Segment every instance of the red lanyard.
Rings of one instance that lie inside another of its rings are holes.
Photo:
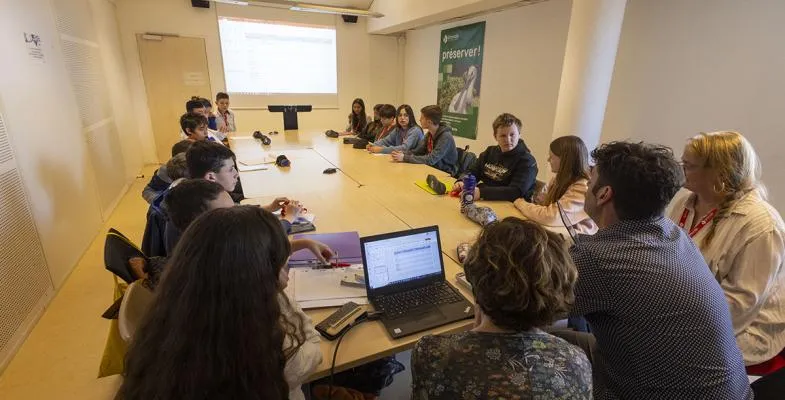
[[[225,113],[220,113],[222,117],[224,120],[225,125],[228,129],[229,126],[228,121],[229,112],[228,111]]]
[[[385,126],[384,126],[382,131],[378,134],[375,140],[376,141],[377,141],[383,138],[391,131],[394,126],[394,125],[389,127]]]
[[[717,212],[717,208],[714,208],[699,221],[689,232],[689,236],[693,237],[713,219]],[[680,219],[679,223],[679,227],[684,228],[687,219],[689,214],[689,209],[685,208]]]

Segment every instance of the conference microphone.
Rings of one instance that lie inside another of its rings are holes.
[[[270,145],[271,143],[271,139],[267,136],[263,134],[259,131],[255,131],[253,134],[253,137],[261,140],[263,145]]]
[[[276,159],[276,165],[280,167],[289,167],[291,164],[289,159],[284,155],[279,155]]]

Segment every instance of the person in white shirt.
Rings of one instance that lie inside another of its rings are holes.
[[[780,215],[766,200],[766,189],[760,181],[761,165],[753,147],[740,133],[727,131],[698,134],[688,141],[683,153],[682,160],[686,180],[685,187],[669,205],[668,216],[689,234],[702,253],[709,267],[722,287],[730,309],[737,343],[743,354],[748,374],[765,375],[785,366],[785,270],[782,263],[785,258],[785,225]]]
[[[229,109],[230,102],[229,95],[223,92],[219,92],[216,96],[217,113],[217,130],[226,136],[230,133],[236,132],[235,115],[233,111]]]
[[[588,151],[582,139],[576,136],[564,136],[551,141],[548,162],[554,176],[542,192],[536,195],[533,204],[522,198],[515,200],[514,205],[525,217],[546,226],[561,226],[565,223],[570,223],[577,233],[588,234],[594,234],[598,228],[584,210],[584,198],[586,193],[589,174]],[[559,205],[564,211],[568,221],[562,221],[559,209]]]
[[[288,281],[287,263],[291,252],[290,244],[274,215],[256,206],[238,206],[207,211],[189,226],[168,263],[165,274],[156,288],[153,302],[135,334],[126,358],[124,378],[117,397],[126,400],[157,399],[305,399],[300,386],[322,361],[318,335],[301,309],[283,293]]]

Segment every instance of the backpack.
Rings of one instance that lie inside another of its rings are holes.
[[[469,145],[467,145],[463,148],[457,147],[458,156],[456,166],[456,171],[453,177],[457,179],[469,170],[476,161],[477,157],[474,153],[469,151]]]

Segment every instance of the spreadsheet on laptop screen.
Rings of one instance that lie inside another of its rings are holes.
[[[437,231],[426,232],[374,241],[365,243],[365,252],[369,285],[371,289],[377,289],[389,285],[406,282],[436,274],[441,274],[442,268]]]

